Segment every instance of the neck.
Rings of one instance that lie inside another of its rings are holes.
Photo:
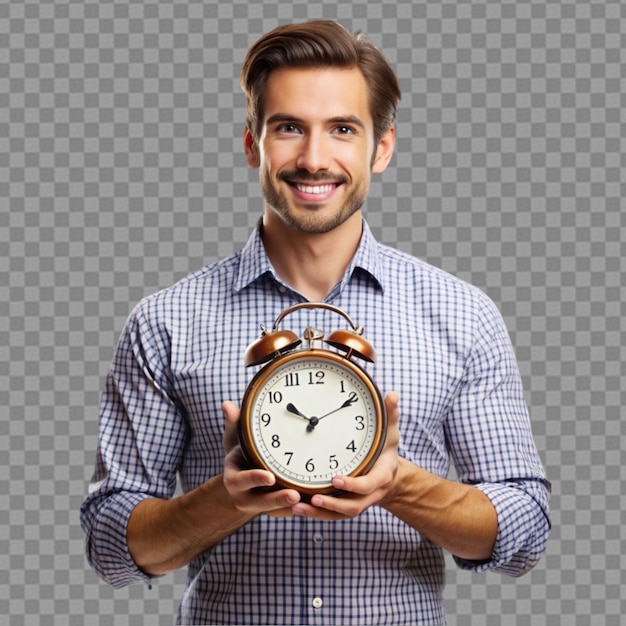
[[[262,239],[270,261],[280,278],[312,302],[323,301],[331,290],[342,278],[358,247],[362,232],[362,216],[360,210],[338,227],[328,233],[314,235],[295,231],[278,219],[273,219],[266,214],[263,221]]]

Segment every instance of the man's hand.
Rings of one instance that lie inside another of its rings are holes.
[[[398,446],[400,439],[398,424],[399,419],[398,396],[395,392],[391,392],[384,398],[388,417],[387,434],[384,448],[376,462],[369,472],[365,475],[356,477],[348,477],[338,476],[333,479],[334,486],[343,492],[340,496],[324,495],[314,495],[311,499],[310,504],[299,502],[291,508],[292,514],[322,520],[340,520],[356,517],[369,507],[382,501],[389,494],[393,487],[399,465]]]
[[[244,469],[245,461],[239,444],[237,432],[237,424],[239,417],[239,408],[232,402],[223,402],[222,407],[225,417],[224,447],[225,455],[223,481],[226,489],[230,495],[233,505],[242,512],[253,514],[269,513],[278,517],[293,516],[291,507],[300,501],[300,494],[294,489],[274,489],[276,481],[273,473],[260,469]]]

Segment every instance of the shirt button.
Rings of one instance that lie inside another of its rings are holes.
[[[318,534],[315,534],[313,537],[313,542],[317,545],[318,545],[322,544],[324,540],[322,535]]]
[[[317,597],[313,599],[312,604],[313,608],[318,609],[320,609],[321,608],[323,604],[323,600],[321,598]]]

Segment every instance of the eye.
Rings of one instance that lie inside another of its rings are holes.
[[[356,134],[356,130],[349,126],[344,125],[336,127],[333,131],[334,133],[340,135],[352,135]]]
[[[289,123],[285,123],[278,126],[277,129],[278,132],[283,133],[289,134],[296,133],[300,132],[298,127],[294,124]]]

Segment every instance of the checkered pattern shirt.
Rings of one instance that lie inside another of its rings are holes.
[[[453,462],[459,480],[477,487],[489,497],[498,514],[498,535],[491,561],[478,563],[456,559],[460,567],[477,571],[494,570],[517,576],[532,568],[544,551],[550,527],[548,512],[549,486],[532,437],[519,371],[505,326],[495,306],[481,291],[415,258],[377,243],[364,221],[362,242],[342,280],[331,290],[326,301],[346,310],[378,352],[377,363],[364,365],[384,393],[395,389],[400,395],[401,456],[439,476],[446,477]],[[173,286],[143,300],[131,314],[122,333],[102,395],[99,448],[94,476],[81,513],[89,560],[100,576],[116,587],[149,580],[130,558],[125,538],[127,520],[134,507],[145,498],[172,498],[177,486],[189,491],[223,470],[223,400],[239,400],[257,368],[246,369],[242,363],[246,346],[259,336],[260,323],[270,327],[284,308],[305,299],[278,278],[265,254],[258,228],[241,252],[197,271]],[[303,518],[277,519],[261,515],[189,564],[187,586],[178,611],[178,623],[272,624],[445,624],[442,594],[446,567],[441,549],[383,509],[375,505],[353,520],[324,523]],[[344,319],[328,309],[302,309],[288,315],[281,326],[300,334],[307,325],[329,331],[347,326]]]

